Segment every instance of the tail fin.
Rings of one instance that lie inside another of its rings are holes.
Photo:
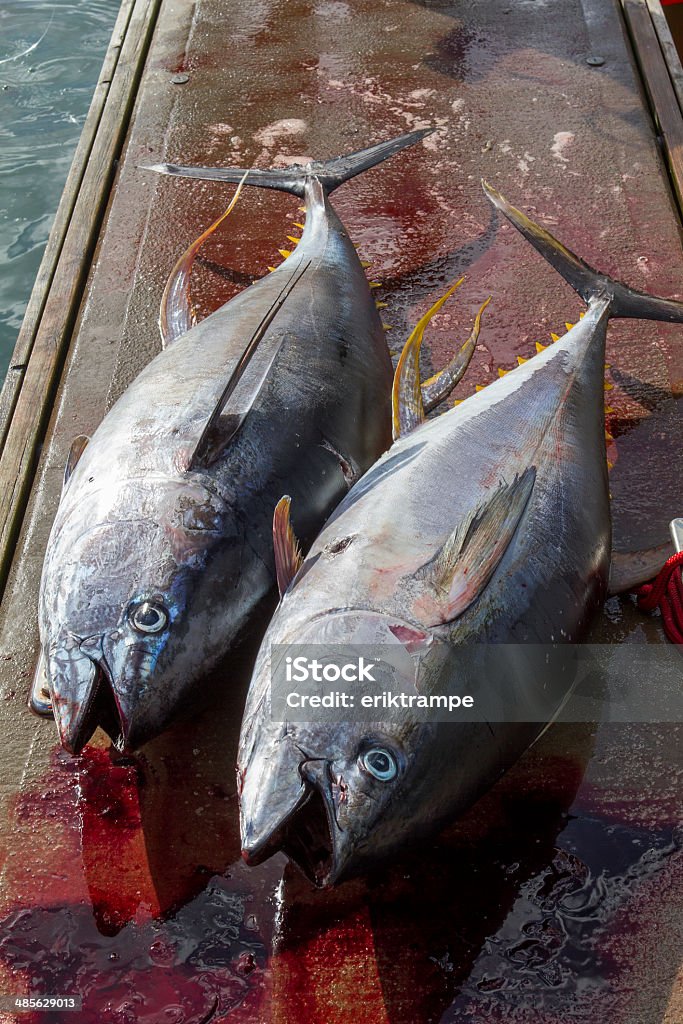
[[[313,176],[318,177],[327,195],[348,180],[421,140],[432,132],[432,127],[411,132],[352,154],[332,159],[326,162],[315,162],[306,166],[294,165],[286,168],[269,170],[255,169],[197,167],[168,164],[149,165],[143,169],[165,174],[200,179],[238,183],[244,178],[246,185],[269,188],[292,193],[303,198],[306,178]]]
[[[610,316],[615,317],[658,320],[679,323],[683,323],[683,302],[655,297],[636,291],[595,270],[568,249],[547,231],[505,200],[503,196],[482,180],[484,191],[490,200],[537,250],[577,292],[586,303],[596,296],[603,295],[610,299]]]

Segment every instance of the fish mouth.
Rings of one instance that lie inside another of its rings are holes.
[[[334,884],[338,877],[340,866],[335,847],[335,826],[331,821],[327,801],[316,785],[306,784],[297,803],[276,829],[264,841],[242,850],[242,856],[248,865],[254,866],[263,862],[278,851],[282,851],[317,888],[324,888]]]
[[[122,752],[130,749],[130,725],[118,704],[109,675],[100,663],[82,651],[71,651],[66,663],[51,658],[50,687],[52,704],[62,746],[72,755],[80,754],[98,727],[102,728],[110,737],[114,746]]]

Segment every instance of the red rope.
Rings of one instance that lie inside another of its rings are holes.
[[[667,560],[654,582],[643,585],[636,592],[639,608],[644,611],[652,611],[659,606],[665,632],[670,641],[677,644],[683,644],[683,578],[681,570],[683,566],[683,551],[675,554]]]

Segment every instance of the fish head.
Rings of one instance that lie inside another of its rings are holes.
[[[221,604],[215,600],[217,581],[206,563],[219,546],[236,542],[222,508],[212,494],[201,487],[171,488],[157,484],[153,515],[146,513],[153,496],[143,489],[126,515],[104,519],[88,506],[60,521],[48,547],[41,585],[41,640],[54,711],[63,746],[73,753],[79,752],[100,724],[120,749],[134,749],[161,731],[200,677],[216,643],[215,617]],[[206,596],[213,586],[213,599]]]
[[[272,702],[271,676],[276,670],[274,658],[286,659],[288,647],[284,636],[271,628],[257,660],[242,728],[238,761],[238,786],[243,858],[254,865],[282,850],[316,886],[324,887],[361,872],[431,826],[439,810],[433,799],[442,773],[433,756],[434,723],[421,721],[410,711],[384,713],[384,721],[359,721],[342,708],[336,710],[334,719],[307,721],[276,719]],[[348,610],[324,614],[292,631],[298,653],[304,644],[323,648],[330,645],[380,645],[391,665],[392,691],[415,692],[416,681],[430,671],[424,657],[438,665],[444,646],[430,631],[372,611]]]

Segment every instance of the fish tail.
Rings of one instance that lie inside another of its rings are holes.
[[[513,206],[498,192],[483,180],[483,188],[488,198],[555,269],[586,303],[601,295],[610,299],[609,317],[645,319],[683,323],[683,302],[652,296],[635,290],[594,269],[521,211]]]
[[[300,197],[304,197],[306,181],[314,176],[320,181],[327,195],[345,182],[378,164],[404,149],[415,144],[432,132],[432,127],[410,132],[360,151],[323,162],[314,162],[305,166],[294,165],[281,169],[254,169],[186,166],[165,163],[147,166],[142,169],[174,176],[238,183],[243,179],[246,185],[274,189],[291,193]]]

